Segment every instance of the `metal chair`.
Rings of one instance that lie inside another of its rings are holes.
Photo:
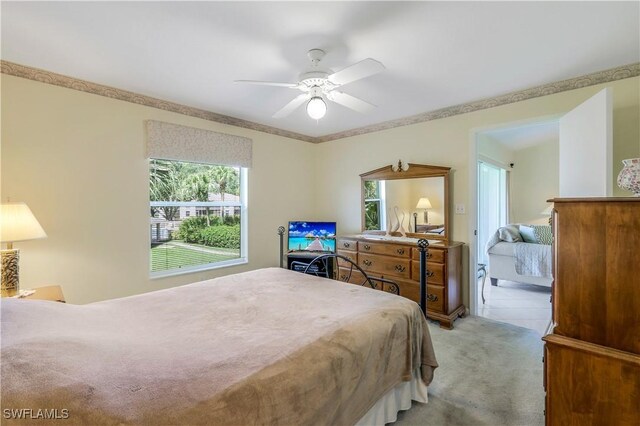
[[[333,279],[384,291],[397,295],[400,295],[399,286],[394,281],[382,278],[375,277],[371,277],[361,268],[350,259],[342,255],[336,254],[323,254],[312,259],[309,263],[298,261],[293,261],[292,266],[306,266],[303,273],[325,278]],[[329,266],[329,262],[336,262],[332,264],[335,266],[340,261],[339,268],[333,268]],[[332,277],[329,271],[334,271]]]

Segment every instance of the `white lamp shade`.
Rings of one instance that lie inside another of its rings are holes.
[[[324,117],[326,113],[327,108],[326,104],[321,97],[316,96],[311,98],[307,105],[306,109],[309,116],[314,119],[318,120]]]
[[[420,198],[416,206],[417,209],[430,209],[433,207],[432,206],[428,198],[424,197],[422,198]]]
[[[1,205],[0,210],[0,242],[14,242],[34,239],[45,238],[47,235],[27,205],[21,202],[7,203]]]

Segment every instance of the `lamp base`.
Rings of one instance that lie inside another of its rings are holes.
[[[9,297],[18,294],[19,290],[19,250],[17,249],[0,250],[1,267],[2,269],[0,275],[1,288],[0,291],[2,297]]]

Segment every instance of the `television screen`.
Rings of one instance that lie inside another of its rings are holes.
[[[297,221],[293,222],[289,222],[288,243],[288,251],[294,251],[329,252],[334,254],[336,246],[336,222],[318,222]]]

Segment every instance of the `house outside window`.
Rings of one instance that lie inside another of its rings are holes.
[[[247,237],[246,232],[246,181],[247,169],[238,167],[204,164],[170,160],[150,159],[150,273],[152,277],[191,272],[233,265],[246,262]]]
[[[384,196],[384,181],[374,180],[368,180],[364,182],[365,225],[365,230],[378,230],[385,229],[385,210],[386,212]]]

